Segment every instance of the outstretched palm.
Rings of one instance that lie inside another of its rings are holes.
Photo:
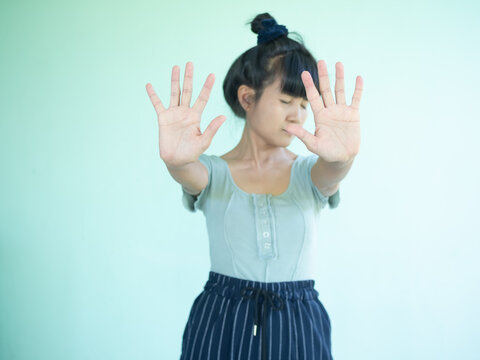
[[[180,99],[180,70],[178,66],[174,66],[172,70],[170,106],[167,110],[163,105],[149,82],[145,87],[157,114],[159,129],[159,146],[160,156],[168,165],[175,166],[181,166],[190,162],[196,161],[201,154],[208,148],[216,132],[226,119],[222,114],[218,116],[210,122],[202,135],[200,128],[200,122],[202,113],[207,103],[214,81],[214,74],[209,74],[194,105],[190,108],[190,103],[192,94],[193,66],[193,62],[187,62],[186,67],[182,93]]]
[[[312,134],[299,125],[290,124],[285,129],[299,138],[309,150],[328,162],[345,162],[350,160],[359,152],[360,142],[360,119],[359,108],[363,87],[363,80],[361,76],[356,77],[356,86],[350,106],[346,105],[344,87],[344,71],[342,62],[336,62],[335,103],[331,90],[325,61],[321,60],[317,63],[318,68],[321,97],[318,92],[308,71],[302,72],[301,76],[314,117],[316,133]]]

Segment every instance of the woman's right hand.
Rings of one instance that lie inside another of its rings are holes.
[[[157,114],[159,129],[159,148],[160,156],[167,166],[176,167],[182,166],[191,162],[195,162],[202,153],[209,147],[214,135],[226,119],[222,114],[213,119],[202,134],[200,128],[201,115],[207,103],[215,78],[213,73],[209,74],[197,99],[193,106],[190,107],[192,92],[193,66],[193,62],[187,62],[186,67],[183,86],[183,90],[180,99],[180,68],[175,65],[172,70],[171,83],[171,91],[170,104],[167,110],[164,106],[161,101],[157,96],[151,84],[147,82],[146,89]]]

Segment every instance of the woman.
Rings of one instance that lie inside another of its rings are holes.
[[[173,178],[182,185],[184,205],[191,211],[201,210],[206,218],[210,247],[211,269],[203,290],[194,301],[183,335],[181,359],[258,359],[306,359],[332,359],[330,319],[314,288],[313,271],[316,263],[317,217],[326,204],[335,209],[339,202],[339,183],[347,174],[360,146],[359,106],[363,84],[362,78],[358,76],[351,106],[346,105],[343,86],[343,64],[336,63],[335,103],[332,96],[325,61],[317,62],[301,42],[288,38],[288,28],[278,24],[267,12],[257,16],[251,23],[252,32],[258,34],[257,45],[237,58],[226,75],[223,85],[225,99],[237,116],[246,120],[243,135],[235,148],[221,156],[203,154],[226,117],[221,115],[212,120],[202,135],[200,128],[200,119],[214,82],[213,74],[209,75],[195,104],[191,107],[193,63],[187,62],[182,93],[179,82],[179,67],[173,66],[170,105],[167,110],[148,83],[147,90],[158,115],[160,154]],[[291,142],[296,135],[312,154],[307,156],[296,155],[286,148]],[[308,102],[314,114],[315,133],[311,134],[302,127],[306,120]]]

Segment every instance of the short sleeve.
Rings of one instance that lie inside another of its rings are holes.
[[[211,185],[212,171],[212,161],[208,155],[202,154],[197,159],[205,165],[208,171],[208,181],[207,185],[199,194],[195,195],[190,194],[185,191],[182,185],[182,200],[183,204],[188,211],[194,212],[197,210],[203,210],[203,205],[207,197],[210,190]]]
[[[314,154],[307,156],[306,167],[305,165],[306,171],[306,175],[308,179],[308,183],[314,195],[316,200],[320,203],[320,208],[324,208],[328,202],[330,209],[337,208],[340,201],[340,193],[339,188],[335,193],[328,197],[321,193],[314,183],[311,177],[311,170],[318,158],[318,156]]]

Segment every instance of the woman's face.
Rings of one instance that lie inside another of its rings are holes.
[[[307,111],[308,101],[300,97],[295,98],[289,95],[280,92],[280,78],[264,89],[262,96],[251,110],[247,111],[247,121],[250,128],[267,143],[273,146],[281,146],[285,147],[289,145],[295,136],[290,134],[284,130],[287,124],[294,123],[303,126],[308,115]]]

